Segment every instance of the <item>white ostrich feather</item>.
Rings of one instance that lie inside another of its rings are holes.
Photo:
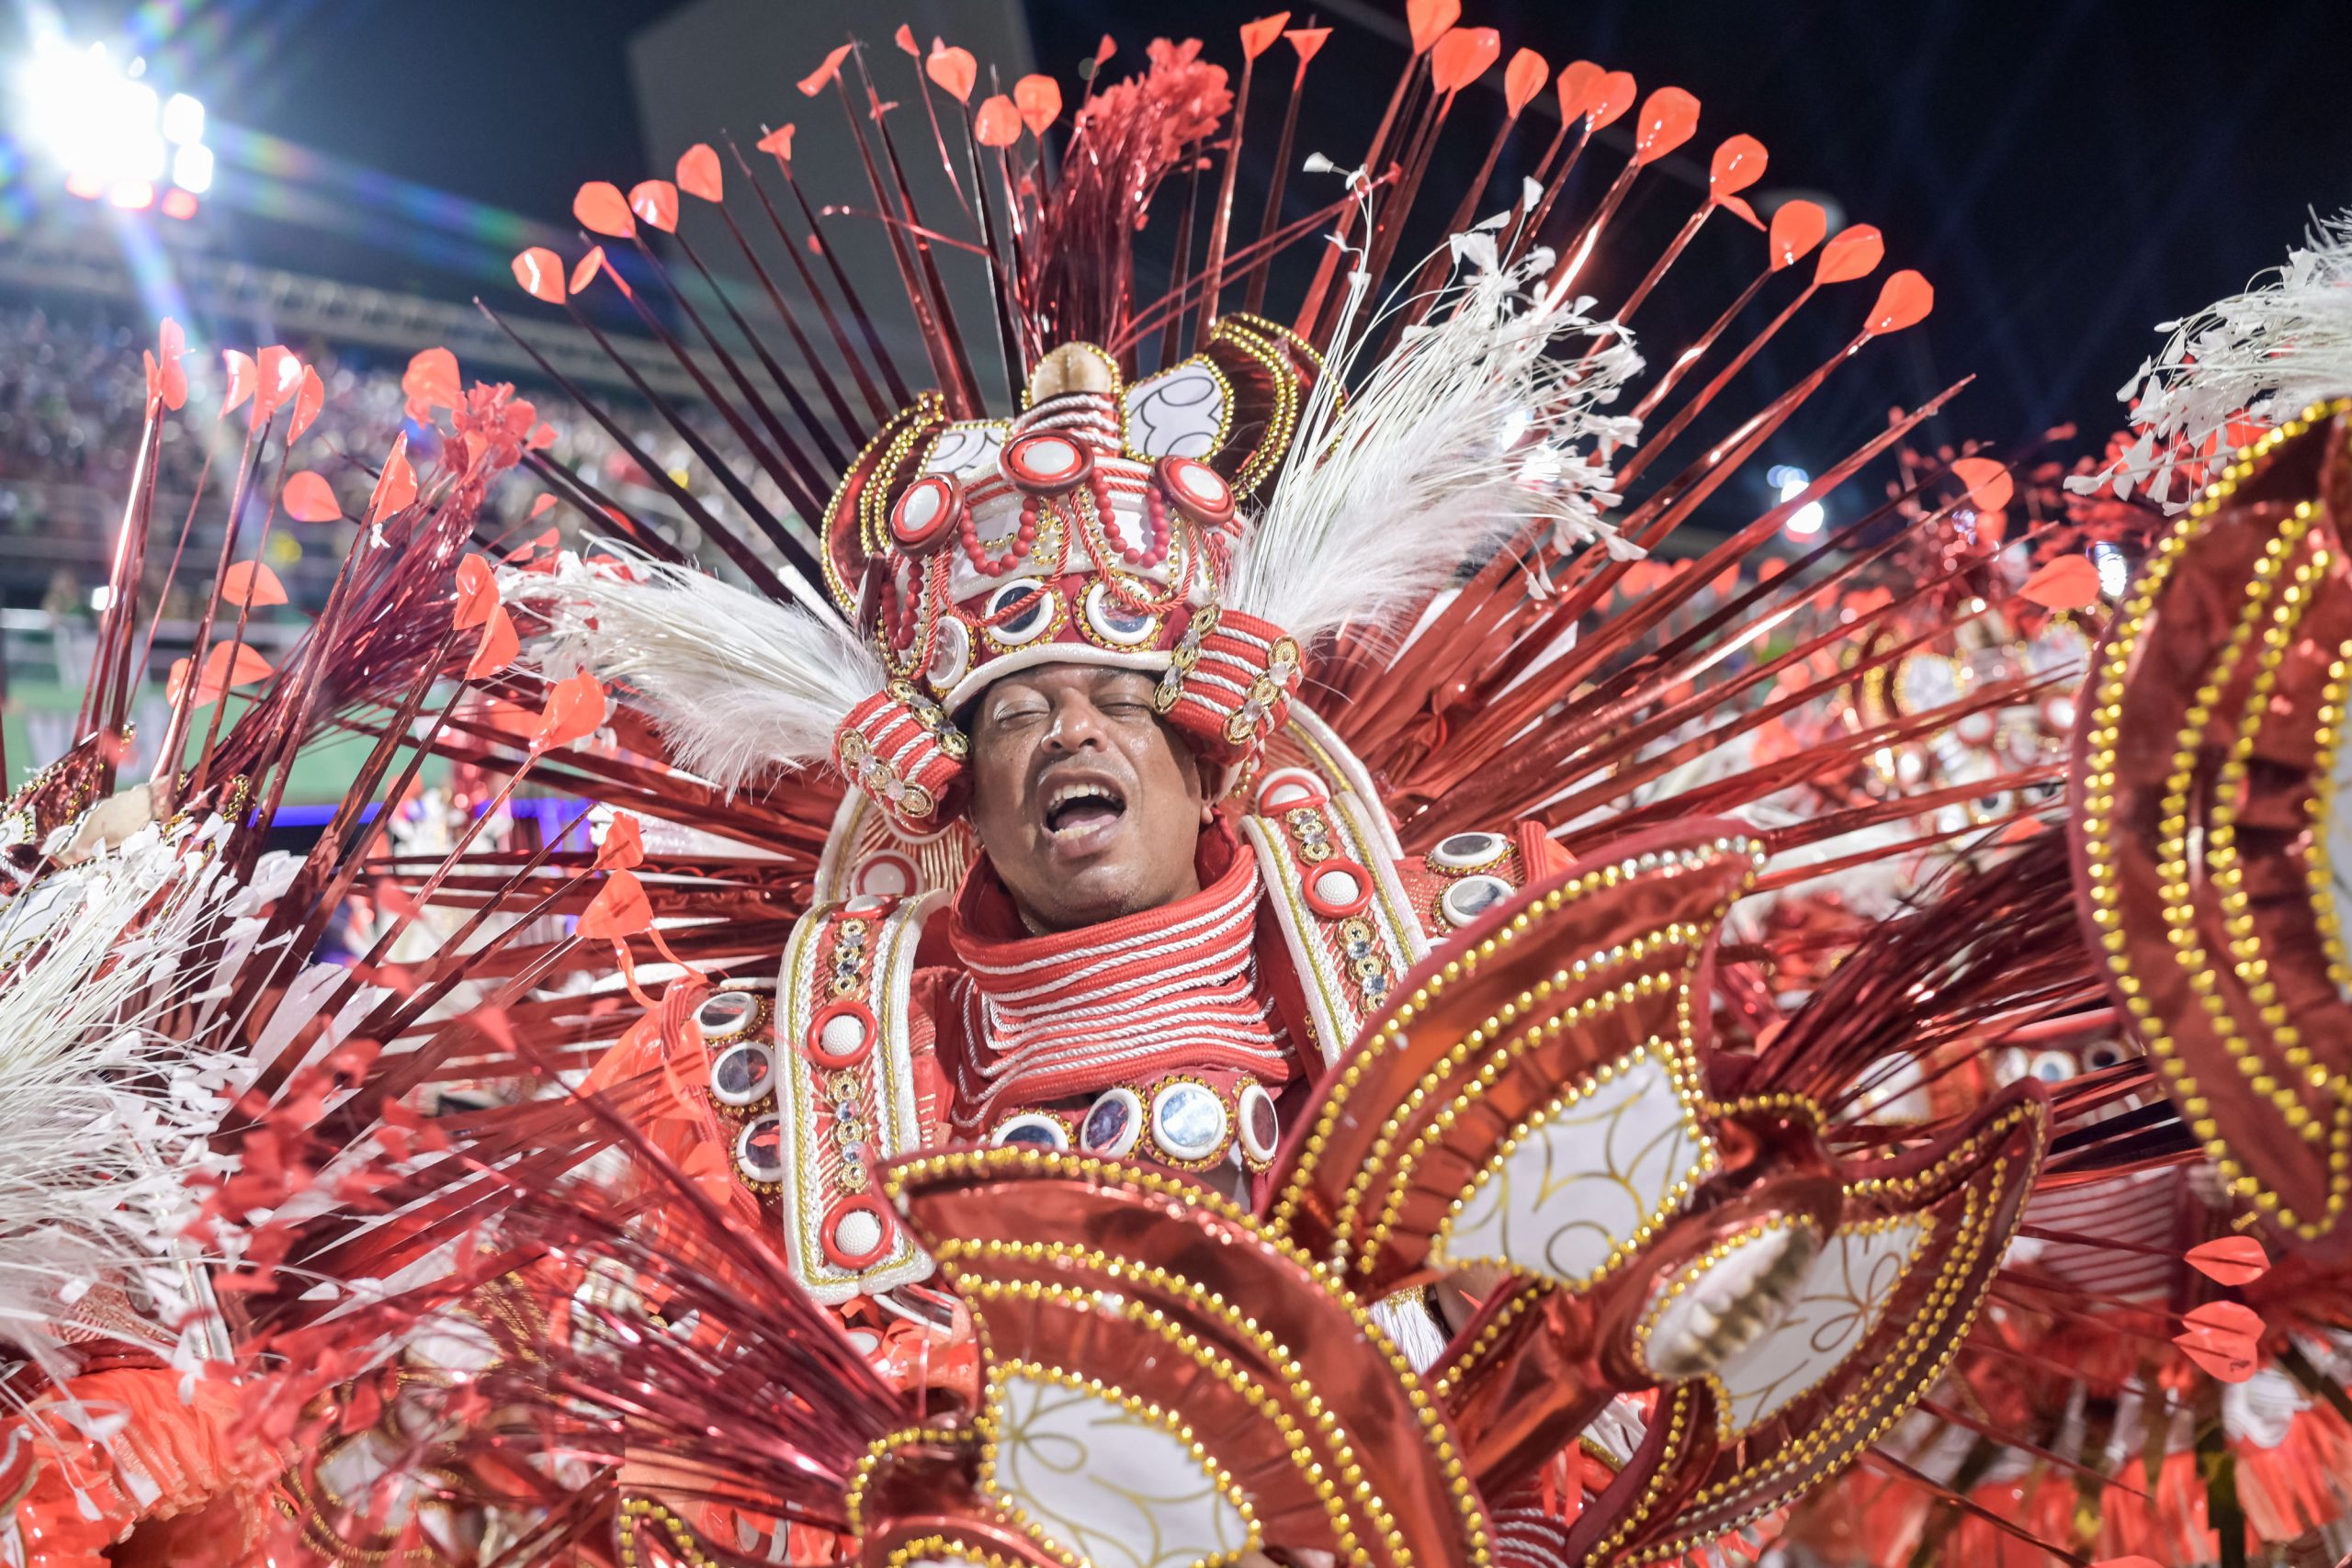
[[[212,846],[226,829],[216,818],[167,831],[153,824],[70,869],[47,874],[0,903],[0,1337],[47,1361],[59,1341],[90,1332],[140,1336],[166,1351],[197,1332],[195,1257],[178,1238],[199,1205],[188,1178],[232,1163],[208,1142],[245,1077],[246,1058],[166,1032],[165,1020],[204,979],[244,889],[220,869]]]
[[[2144,363],[2118,395],[2139,405],[2134,417],[2139,437],[2113,464],[2095,474],[2069,479],[2069,488],[2087,493],[2109,479],[2127,497],[2135,485],[2177,511],[2188,502],[2171,497],[2176,463],[2202,449],[2241,414],[2268,424],[2291,416],[2312,400],[2352,393],[2352,209],[2329,220],[2316,221],[2304,247],[2293,249],[2272,280],[2159,329],[2171,333],[2161,353]]]
[[[1303,416],[1289,465],[1238,553],[1222,601],[1308,641],[1348,622],[1380,622],[1407,615],[1531,525],[1548,521],[1559,547],[1598,540],[1615,554],[1634,551],[1601,518],[1615,502],[1608,457],[1637,437],[1636,422],[1600,412],[1642,364],[1623,328],[1586,316],[1587,300],[1549,304],[1529,293],[1552,258],[1539,250],[1508,269],[1496,265],[1496,236],[1477,230],[1451,241],[1456,269],[1426,324],[1408,332],[1396,352],[1368,372],[1352,400],[1340,393],[1379,318],[1337,345]]]
[[[669,738],[680,766],[729,792],[777,764],[801,768],[829,758],[836,728],[857,703],[883,689],[888,677],[876,655],[835,617],[774,602],[695,570],[631,556],[616,567],[566,557],[555,576],[509,574],[505,593],[550,615],[551,637],[536,654],[541,668],[557,672],[581,668],[625,684]]]

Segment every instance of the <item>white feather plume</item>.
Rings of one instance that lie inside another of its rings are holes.
[[[835,728],[857,703],[883,689],[887,676],[877,656],[837,618],[775,602],[694,570],[631,555],[618,563],[585,563],[567,554],[554,576],[510,573],[503,587],[507,599],[527,604],[551,619],[550,637],[535,654],[541,668],[560,674],[582,668],[626,685],[667,737],[682,767],[729,792],[778,764],[802,768],[830,757]]]
[[[249,1058],[207,1045],[211,1023],[200,1020],[195,1040],[166,1031],[166,1021],[194,999],[249,893],[221,870],[211,846],[226,830],[216,818],[167,829],[152,824],[69,869],[47,873],[0,903],[0,1337],[45,1360],[57,1342],[97,1329],[115,1337],[137,1337],[193,1364],[191,1312],[200,1288],[181,1234],[199,1207],[191,1176],[225,1170],[232,1157],[213,1152],[209,1140],[249,1070]]]
[[[2200,453],[2242,414],[2268,424],[2291,416],[2312,400],[2352,393],[2352,209],[2316,224],[2304,247],[2293,249],[2271,282],[2221,300],[2188,318],[2159,325],[2171,334],[2160,354],[2144,362],[2119,395],[2126,402],[2137,401],[2137,438],[2116,461],[2096,474],[2069,479],[2069,487],[2086,493],[2111,480],[2126,497],[2137,486],[2177,511],[2188,502],[2172,498],[2172,476],[2177,462]]]
[[[1369,371],[1352,400],[1340,393],[1379,319],[1365,323],[1353,344],[1339,344],[1300,423],[1290,464],[1238,553],[1222,602],[1309,640],[1345,623],[1378,622],[1408,614],[1510,538],[1546,520],[1559,547],[1598,540],[1614,553],[1636,553],[1601,518],[1615,502],[1608,457],[1637,437],[1636,422],[1600,413],[1642,363],[1621,327],[1586,316],[1587,300],[1549,303],[1529,293],[1552,258],[1540,249],[1508,269],[1498,265],[1496,236],[1476,230],[1452,239],[1456,272],[1427,323],[1408,331],[1396,352]]]

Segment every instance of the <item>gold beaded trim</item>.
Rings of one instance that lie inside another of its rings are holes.
[[[2111,981],[2204,1150],[2237,1195],[2250,1199],[2259,1212],[2307,1240],[2323,1235],[2341,1213],[2352,1179],[2352,1100],[2343,1103],[2329,1142],[2330,1190],[2325,1215],[2299,1216],[2237,1161],[2167,1032],[2132,970],[2121,924],[2114,834],[2115,768],[2126,672],[2150,612],[2190,541],[2277,446],[2330,418],[2352,413],[2352,398],[2312,405],[2234,454],[2232,463],[2157,545],[2118,617],[2096,679],[2084,770],[2083,839],[2091,904]],[[2193,777],[2198,726],[2206,721],[2268,594],[2292,530],[2297,538],[2311,525],[2302,507],[2267,547],[2216,678],[2200,686],[2186,720],[2163,802],[2168,856],[2156,869],[2173,879],[2164,889],[2177,957],[2187,965],[2195,939],[2193,911],[2179,890],[2186,863],[2178,853],[2185,822],[2174,826]],[[2249,1048],[2211,987],[2209,969],[2191,968],[2191,982],[2226,1051],[2250,1078],[2259,1072],[2245,1060]],[[2302,1054],[2301,1069],[2317,1072],[2281,1009],[2263,1013],[2283,1049]],[[2222,895],[2224,918],[2243,915],[2249,901],[2241,886]]]
[[[967,1563],[977,1562],[988,1568],[1026,1568],[1022,1564],[985,1548],[977,1549],[967,1541],[940,1534],[931,1534],[905,1541],[888,1555],[885,1568],[907,1568],[915,1562],[935,1562],[950,1561]]]
[[[919,1444],[962,1446],[977,1441],[978,1432],[971,1427],[945,1429],[913,1426],[890,1432],[872,1442],[857,1463],[845,1495],[846,1518],[851,1534],[862,1534],[865,1529],[864,1511],[865,1495],[880,1463],[899,1450]]]
[[[1444,1363],[1431,1382],[1432,1391],[1441,1397],[1451,1397],[1463,1377],[1485,1360],[1512,1325],[1553,1290],[1551,1281],[1532,1277],[1486,1324],[1472,1343]]]
[[[1549,891],[1540,901],[1516,913],[1505,926],[1447,961],[1415,990],[1340,1068],[1272,1216],[1272,1225],[1286,1234],[1310,1185],[1343,1106],[1361,1082],[1365,1065],[1402,1039],[1417,1016],[1442,991],[1474,975],[1481,961],[1529,935],[1537,926],[1578,898],[1670,867],[1702,872],[1729,854],[1745,853],[1751,864],[1736,889],[1716,906],[1710,926],[1751,886],[1765,859],[1761,847],[1745,837],[1727,836],[1704,845],[1640,855],[1600,867]],[[1419,1105],[1482,1043],[1564,987],[1589,977],[1595,960],[1587,957],[1508,1001],[1430,1069],[1406,1101],[1408,1108]],[[1334,1258],[1343,1264],[1351,1250],[1350,1237],[1376,1163],[1369,1162],[1353,1176],[1335,1220]],[[1627,961],[1622,945],[1595,955],[1605,964]],[[1687,985],[1679,1001],[1685,1041],[1690,1037]],[[1636,939],[1635,946],[1667,941],[1667,931]],[[1389,1139],[1385,1129],[1374,1150],[1385,1152]],[[1705,929],[1694,924],[1681,929],[1696,934]],[[1571,1021],[1566,1015],[1555,1021],[1555,1028]]]
[[[1650,1468],[1642,1495],[1606,1536],[1586,1555],[1579,1568],[1596,1568],[1596,1564],[1614,1561],[1613,1553],[1646,1522],[1681,1461],[1694,1427],[1690,1410],[1695,1398],[1692,1384],[1683,1384],[1675,1386],[1666,1400],[1667,1434],[1657,1459]]]
[[[1950,1368],[1990,1292],[1979,1290],[1962,1307],[1958,1285],[1989,1247],[1997,1257],[2023,1220],[2021,1203],[2000,1235],[1991,1236],[1989,1221],[2012,1179],[2030,1182],[2040,1168],[2047,1136],[2047,1114],[2040,1102],[2014,1105],[1922,1172],[1911,1177],[1869,1179],[1846,1185],[1847,1200],[1910,1197],[1941,1181],[1950,1171],[1971,1161],[2022,1123],[2030,1126],[2030,1145],[2021,1161],[2002,1155],[1990,1162],[1984,1189],[1962,1188],[1962,1210],[1923,1307],[1861,1382],[1787,1446],[1695,1494],[1679,1517],[1684,1522],[1749,1485],[1787,1479],[1821,1458],[1817,1472],[1804,1484],[1815,1487],[1834,1476],[1863,1450],[1882,1440]],[[1713,1539],[1767,1516],[1787,1499],[1774,1491],[1735,1517],[1668,1543],[1647,1547],[1628,1562],[1636,1564],[1678,1557]],[[1864,1431],[1866,1412],[1893,1387],[1907,1388]],[[1957,1308],[1960,1320],[1930,1362],[1926,1350]]]
[[[978,1485],[1005,1516],[1036,1544],[1069,1568],[1092,1568],[1087,1558],[1059,1542],[1019,1505],[995,1478],[1003,1432],[1001,1416],[1004,1382],[1014,1376],[1023,1376],[1115,1403],[1128,1415],[1160,1427],[1183,1445],[1220,1493],[1236,1507],[1244,1521],[1246,1539],[1240,1549],[1193,1560],[1187,1568],[1227,1568],[1262,1543],[1262,1532],[1250,1497],[1227,1470],[1212,1458],[1186,1422],[1159,1404],[1128,1393],[1115,1384],[1033,1360],[1016,1359],[991,1364],[988,1371],[989,1389],[976,1424],[980,1437]]]
[[[694,1568],[715,1568],[716,1561],[705,1551],[696,1534],[665,1505],[644,1498],[628,1498],[622,1500],[616,1529],[622,1568],[639,1568],[640,1538],[647,1526],[658,1526],[668,1537],[671,1547]]]
[[[1331,1270],[1283,1235],[1220,1194],[1186,1179],[1115,1160],[1027,1148],[959,1148],[910,1158],[889,1167],[883,1179],[886,1195],[903,1209],[910,1183],[936,1180],[969,1182],[1014,1173],[1052,1176],[1098,1185],[1122,1185],[1206,1211],[1248,1234],[1300,1269],[1344,1307],[1355,1330],[1371,1343],[1397,1377],[1440,1464],[1463,1518],[1474,1565],[1487,1562],[1482,1506],[1440,1414],[1408,1361],[1373,1318],[1363,1301]],[[968,1241],[946,1237],[935,1256],[943,1270],[962,1292],[964,1273],[956,1260],[971,1255],[1033,1264],[1065,1258],[1091,1269],[1148,1280],[1201,1311],[1223,1317],[1253,1342],[1271,1339],[1213,1291],[1182,1276],[1067,1244]],[[1318,1400],[1291,1362],[1283,1373],[1304,1396]],[[976,1324],[986,1349],[989,1330],[976,1310]]]

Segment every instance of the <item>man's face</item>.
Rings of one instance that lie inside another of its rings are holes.
[[[1154,677],[1145,673],[1082,664],[1050,664],[1005,677],[986,689],[972,712],[972,820],[987,856],[1027,921],[1040,931],[1067,931],[1161,906],[1200,891],[1193,860],[1200,830],[1213,811],[1195,758],[1153,709]]]

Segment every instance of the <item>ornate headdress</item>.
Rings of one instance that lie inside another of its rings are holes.
[[[1225,592],[1247,523],[1239,503],[1283,461],[1320,367],[1315,352],[1284,328],[1246,315],[1219,321],[1197,354],[1129,386],[1112,355],[1091,344],[1064,344],[1040,360],[1028,379],[1027,407],[1012,420],[949,420],[937,395],[924,397],[876,435],[835,491],[825,522],[827,579],[838,602],[884,659],[888,685],[857,705],[841,728],[833,753],[842,770],[904,826],[918,827],[957,809],[965,741],[953,717],[992,680],[1047,662],[1091,663],[1159,674],[1155,704],[1210,761],[1247,762],[1281,722],[1300,674],[1300,647],[1283,629],[1229,605]]]

